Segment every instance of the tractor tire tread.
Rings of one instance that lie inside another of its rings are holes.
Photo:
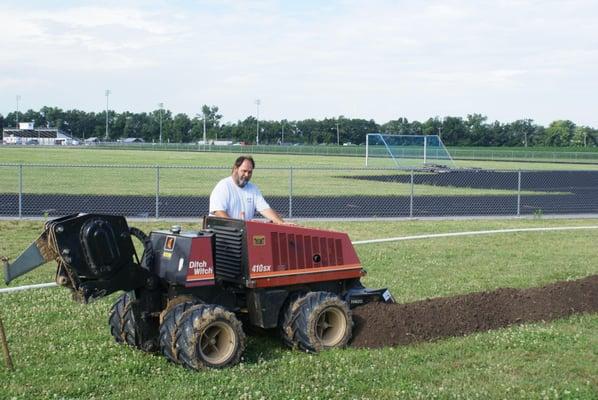
[[[220,306],[211,304],[202,304],[193,307],[186,311],[182,316],[176,334],[176,347],[178,351],[178,359],[181,364],[190,369],[198,370],[208,368],[222,368],[234,365],[240,362],[241,358],[246,346],[246,337],[241,323],[234,314]],[[198,342],[204,329],[214,322],[224,322],[232,329],[236,337],[236,347],[230,357],[226,360],[219,364],[212,364],[208,361],[204,359],[198,350]]]
[[[117,343],[125,343],[126,340],[124,332],[125,320],[125,315],[127,310],[130,306],[131,300],[129,294],[125,293],[120,296],[111,308],[108,320],[111,334],[114,338]]]
[[[317,324],[317,320],[322,312],[329,307],[334,307],[342,311],[346,319],[346,328],[340,341],[333,348],[341,348],[347,345],[351,337],[353,324],[351,312],[347,303],[338,296],[329,292],[318,291],[311,292],[302,297],[294,304],[296,316],[293,320],[289,333],[293,334],[293,341],[302,350],[308,352],[317,352],[327,349],[318,338],[316,331]]]
[[[188,310],[199,304],[196,301],[188,300],[183,302],[178,303],[164,314],[160,327],[159,340],[160,349],[166,358],[173,363],[179,363],[178,351],[176,345],[176,338],[180,323],[183,317]]]

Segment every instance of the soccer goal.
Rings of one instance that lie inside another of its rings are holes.
[[[454,167],[454,161],[438,135],[397,135],[378,133],[371,133],[366,135],[366,151],[365,166],[379,166],[381,167],[394,165],[399,168],[405,168],[439,166]]]

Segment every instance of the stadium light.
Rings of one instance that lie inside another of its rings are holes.
[[[203,119],[202,117],[203,123],[203,133],[204,145],[207,144],[206,124],[206,117],[205,110],[202,106],[202,113]]]
[[[257,109],[257,115],[256,122],[257,120],[256,135],[256,145],[259,145],[259,107],[261,103],[261,101],[260,99],[256,99],[255,102]]]
[[[22,96],[18,95],[16,97],[16,126],[15,126],[18,130],[19,126],[19,103],[21,99],[21,97]]]
[[[109,89],[105,91],[106,101],[106,127],[105,140],[108,141],[109,137],[108,118],[109,99],[109,94],[110,96],[111,92]]]
[[[206,126],[206,117],[202,107],[202,114],[197,113],[195,114],[197,118],[199,118],[203,123],[203,145],[205,146],[207,145]]]
[[[159,139],[159,143],[162,144],[162,110],[164,105],[161,101],[161,103],[158,103],[158,105],[160,108],[160,124]]]

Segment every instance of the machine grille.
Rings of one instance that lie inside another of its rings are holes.
[[[300,235],[271,232],[271,238],[274,269],[279,270],[289,270],[317,268],[322,267],[343,265],[344,264],[341,240],[337,239],[307,235]]]
[[[235,227],[218,225],[214,225],[210,226],[214,233],[215,241],[215,273],[216,277],[234,281],[240,281],[243,276],[242,270],[243,250],[243,234],[242,230]]]

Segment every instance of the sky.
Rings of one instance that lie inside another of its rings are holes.
[[[19,111],[47,106],[101,112],[107,107],[117,111],[148,112],[159,108],[159,102],[173,113],[198,114],[203,104],[218,106],[225,122],[258,115],[263,120],[348,117],[372,119],[381,124],[401,117],[422,121],[432,117],[461,116],[478,113],[504,123],[526,118],[545,126],[559,118],[598,128],[598,1],[575,0],[567,1],[507,0],[485,1],[451,0],[369,0],[291,1],[247,0],[157,1],[153,0],[87,1],[65,1],[1,0],[0,5],[0,114],[16,111],[18,95]]]

